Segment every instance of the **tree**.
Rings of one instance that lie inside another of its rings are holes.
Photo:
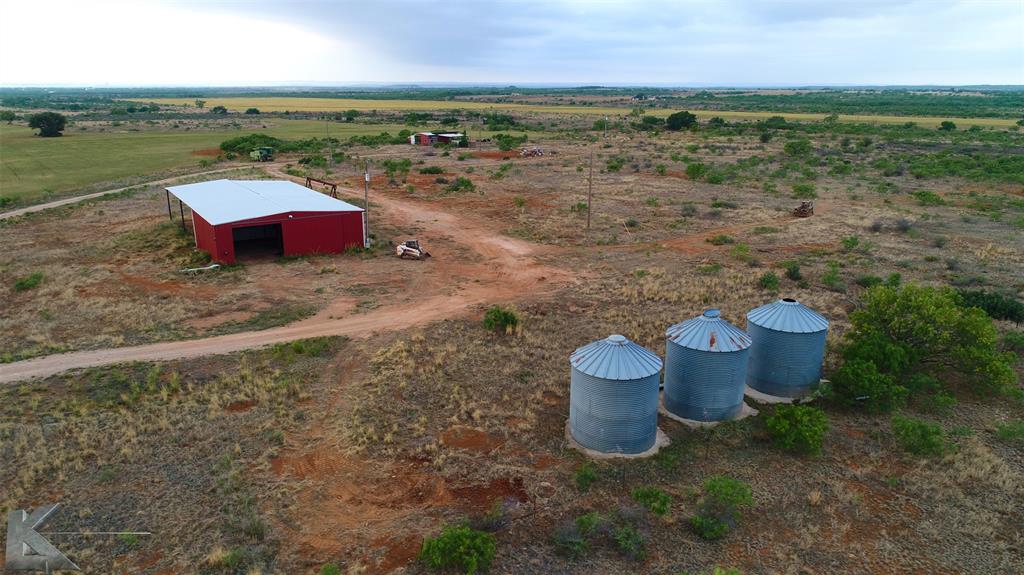
[[[850,314],[852,329],[848,333],[841,352],[849,367],[846,373],[838,372],[833,378],[834,390],[841,401],[872,395],[881,401],[879,412],[898,406],[907,390],[896,389],[916,376],[925,375],[948,384],[962,384],[978,394],[996,394],[1009,392],[1015,387],[1014,354],[999,351],[999,331],[982,309],[964,306],[962,296],[951,289],[908,284],[903,286],[881,285],[870,289],[865,296],[862,308]]]
[[[682,111],[671,114],[666,120],[666,128],[670,130],[677,131],[683,129],[688,129],[694,127],[697,123],[697,117],[693,114],[687,111]]]
[[[8,110],[0,111],[0,121],[5,121],[10,124],[17,119],[17,115],[12,111]]]
[[[53,112],[44,112],[35,114],[29,117],[29,127],[35,129],[39,130],[39,135],[43,137],[52,137],[61,136],[66,124],[66,117],[61,114]]]
[[[204,108],[207,101],[199,99],[196,99],[194,102],[196,107],[200,109]]]
[[[228,112],[227,108],[223,106],[217,106],[213,107],[210,111],[214,114],[222,115],[226,115]]]
[[[259,109],[255,108],[248,108],[245,112],[246,115],[256,115],[260,114],[260,113]]]
[[[354,109],[350,109],[344,113],[344,117],[346,122],[352,122],[360,115],[359,111]]]
[[[713,128],[721,128],[726,126],[726,121],[720,117],[716,116],[709,119],[708,123],[708,127]]]
[[[951,121],[942,121],[939,126],[939,130],[946,131],[954,131],[957,129],[955,123]]]

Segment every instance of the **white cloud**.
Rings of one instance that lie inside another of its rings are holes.
[[[29,26],[6,26],[0,41],[0,84],[31,83],[229,85],[374,82],[627,83],[747,85],[1024,83],[1024,0],[871,0],[826,2],[818,0],[629,1],[619,0],[294,0],[287,2],[256,0],[109,2],[41,2],[6,5],[5,22],[47,22],[42,14],[59,14],[63,23],[52,32]]]

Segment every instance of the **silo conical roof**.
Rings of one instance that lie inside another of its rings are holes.
[[[750,323],[770,330],[791,333],[813,333],[828,330],[829,322],[825,317],[793,299],[786,298],[759,307],[748,312],[747,318]]]
[[[614,334],[604,339],[593,342],[576,350],[569,358],[573,367],[586,375],[609,380],[632,380],[641,379],[659,373],[662,367],[662,360],[654,353],[618,334]]]
[[[751,340],[748,334],[721,318],[720,309],[709,309],[700,316],[669,327],[665,336],[674,343],[680,346],[700,351],[719,352],[730,352],[741,351],[750,347]]]

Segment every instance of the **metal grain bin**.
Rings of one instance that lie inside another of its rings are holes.
[[[664,403],[666,410],[679,417],[697,421],[719,421],[733,418],[739,414],[742,408],[751,341],[748,334],[721,318],[719,309],[709,309],[700,316],[672,326],[667,331]]]
[[[656,441],[661,359],[654,353],[630,341],[622,335],[611,335],[607,338],[594,342],[578,349],[571,355],[570,431],[576,442],[586,448],[608,453],[637,454],[650,449]]]
[[[786,298],[754,309],[747,314],[747,329],[753,341],[746,383],[753,389],[772,396],[793,398],[805,395],[820,380],[829,323],[825,317],[792,299]]]

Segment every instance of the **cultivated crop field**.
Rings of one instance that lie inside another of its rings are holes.
[[[62,539],[62,548],[92,573],[224,574],[432,573],[429,550],[443,530],[494,548],[489,573],[712,573],[717,566],[745,573],[1014,573],[1024,571],[1024,360],[1024,133],[1009,125],[956,120],[953,129],[814,117],[701,113],[691,129],[667,130],[664,111],[616,115],[606,124],[583,110],[502,107],[502,130],[485,132],[466,102],[339,100],[337,110],[379,110],[351,121],[331,117],[336,143],[310,142],[263,165],[191,154],[241,134],[268,133],[292,141],[321,136],[324,121],[271,115],[275,105],[312,111],[323,99],[221,99],[210,96],[205,106],[260,107],[263,123],[232,112],[186,133],[151,125],[184,162],[94,177],[77,185],[80,192],[174,169],[233,169],[229,177],[335,181],[346,201],[361,203],[364,164],[371,165],[369,220],[375,248],[339,255],[244,259],[238,266],[191,274],[179,270],[206,262],[168,213],[161,185],[141,185],[105,198],[0,220],[0,407],[0,512],[57,498],[65,504],[56,528],[99,531],[112,524],[157,533],[156,537]],[[747,401],[757,416],[697,430],[660,416],[669,445],[647,459],[589,459],[566,444],[571,351],[616,332],[664,356],[666,328],[715,306],[739,328],[748,309],[790,296],[829,317],[825,385],[800,413],[820,414],[824,427],[798,420],[797,449],[779,437],[787,407]],[[437,130],[441,121],[472,136],[469,148],[409,146],[375,135],[400,129]],[[719,484],[750,495],[721,514],[725,530],[714,537],[694,526]],[[420,239],[434,256],[422,262],[394,258],[395,242]],[[52,141],[122,136],[89,130]],[[803,200],[816,203],[809,219],[791,214]],[[521,156],[518,148],[537,146],[543,155]],[[39,178],[60,169],[41,162]],[[405,111],[428,114],[407,125]]]

